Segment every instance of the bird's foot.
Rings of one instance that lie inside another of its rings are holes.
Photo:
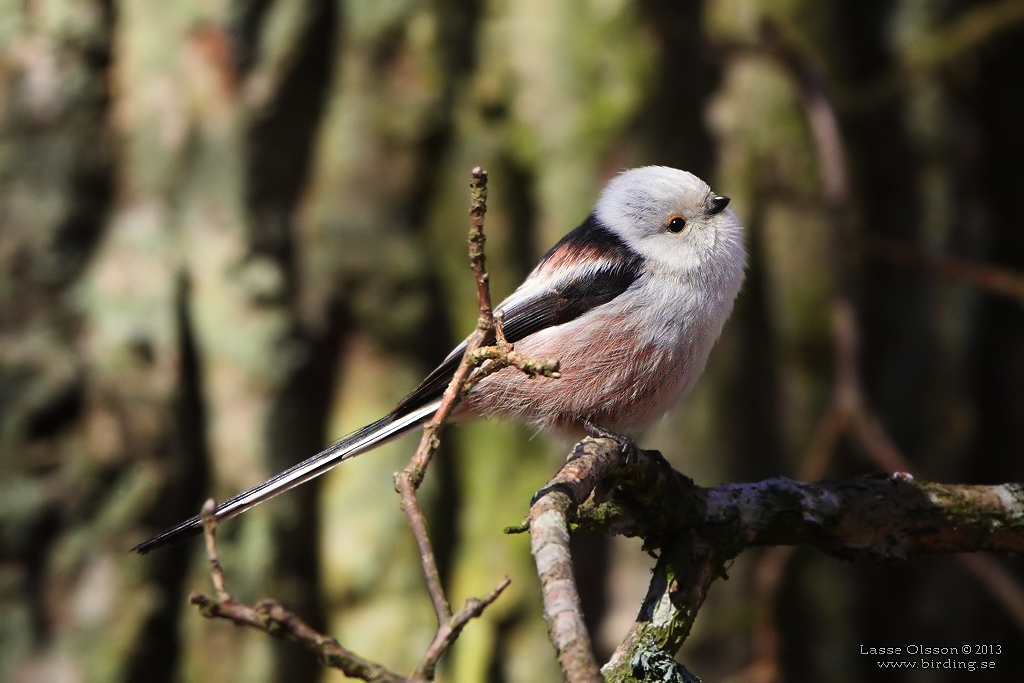
[[[635,445],[630,437],[616,433],[594,424],[587,420],[582,420],[583,429],[591,436],[598,438],[605,438],[615,441],[619,446],[621,452],[627,463],[631,462],[636,451]]]

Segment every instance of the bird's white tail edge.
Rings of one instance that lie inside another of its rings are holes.
[[[215,516],[218,521],[229,519],[278,494],[291,489],[322,474],[345,460],[350,459],[401,435],[420,424],[424,418],[431,416],[437,410],[437,402],[410,413],[364,436],[361,430],[331,447],[281,473],[261,484],[228,500],[218,507]]]
[[[279,494],[289,490],[322,474],[341,463],[395,438],[421,425],[434,414],[441,402],[436,401],[398,417],[386,417],[352,434],[317,454],[262,483],[227,500],[217,507],[214,517],[219,521],[229,519]],[[160,547],[170,545],[196,535],[202,531],[202,519],[197,515],[136,546],[133,550],[143,554]]]

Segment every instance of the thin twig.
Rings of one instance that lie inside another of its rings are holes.
[[[418,546],[422,566],[437,619],[439,628],[444,628],[453,615],[442,586],[435,556],[429,538],[424,517],[418,505],[415,493],[421,484],[427,468],[440,445],[439,432],[461,398],[461,389],[474,369],[472,354],[485,343],[494,326],[489,293],[489,277],[485,269],[483,219],[486,212],[487,173],[477,166],[472,170],[469,249],[471,265],[478,285],[478,303],[480,311],[477,328],[467,341],[466,349],[461,362],[445,391],[437,411],[425,427],[418,447],[408,466],[395,476],[395,484]]]
[[[484,221],[487,195],[487,172],[477,166],[472,170],[469,246],[470,265],[476,279],[479,314],[476,328],[468,339],[463,357],[433,417],[424,429],[419,446],[408,466],[396,476],[395,484],[416,540],[424,573],[440,629],[447,629],[452,619],[451,608],[443,590],[435,557],[429,538],[424,517],[418,505],[415,494],[440,443],[439,432],[463,396],[478,382],[487,376],[508,367],[514,367],[531,377],[539,375],[558,378],[559,363],[556,359],[536,360],[527,358],[516,352],[503,335],[500,312],[496,317],[492,309],[488,274],[486,269]],[[494,345],[486,346],[493,339]]]
[[[216,598],[211,597],[199,592],[193,592],[189,599],[190,603],[197,606],[204,617],[230,620],[237,625],[253,628],[267,633],[275,637],[295,642],[314,653],[325,665],[341,670],[346,676],[374,683],[427,683],[423,678],[406,678],[389,670],[381,665],[363,658],[341,646],[335,639],[321,634],[275,600],[263,600],[253,607],[236,602],[227,591],[216,548],[215,531],[217,523],[213,512],[217,508],[212,498],[203,505],[202,513],[205,541]]]
[[[480,312],[476,329],[469,337],[462,361],[443,395],[439,408],[424,429],[420,444],[409,466],[403,474],[407,475],[414,490],[418,488],[429,464],[439,445],[437,434],[459,402],[461,389],[475,366],[472,360],[472,354],[489,340],[494,331],[494,323],[489,288],[489,276],[485,269],[485,265],[483,221],[486,212],[487,172],[477,166],[472,172],[469,246],[470,262],[477,284],[477,297]]]
[[[406,515],[417,544],[422,568],[435,612],[439,628],[443,628],[451,616],[450,606],[442,586],[434,551],[430,542],[425,519],[416,499],[415,489],[404,471],[396,476],[396,486],[401,497],[401,506]]]
[[[872,254],[900,266],[920,269],[937,276],[966,283],[993,293],[1013,298],[1024,304],[1024,274],[989,264],[974,262],[947,255],[934,255],[924,253],[906,241],[877,234],[866,235],[864,243],[867,250]]]
[[[226,590],[222,567],[219,561],[216,549],[215,534],[217,523],[215,514],[216,510],[216,501],[212,498],[208,498],[202,506],[201,513],[206,549],[210,567],[211,579],[218,602],[225,602],[233,600]]]
[[[489,275],[486,270],[484,220],[487,208],[487,172],[476,166],[471,172],[471,206],[470,211],[471,229],[469,235],[469,251],[471,267],[475,275],[477,284],[478,305],[480,313],[477,329],[487,333],[493,331],[494,325],[489,286]]]
[[[433,641],[424,654],[416,669],[415,676],[432,680],[438,663],[441,657],[451,646],[459,636],[462,630],[471,619],[478,617],[482,614],[485,608],[495,601],[511,582],[510,577],[505,577],[499,583],[489,594],[482,599],[472,597],[467,600],[463,608],[452,616],[448,623],[439,629]]]
[[[416,499],[416,492],[439,445],[438,432],[457,404],[469,376],[483,360],[475,358],[473,354],[495,335],[495,323],[491,308],[487,274],[484,268],[484,251],[483,217],[486,210],[486,173],[478,168],[473,170],[470,248],[470,261],[477,280],[480,315],[477,328],[468,341],[465,354],[433,418],[425,429],[419,447],[406,468],[396,475],[395,483],[419,550],[421,563],[438,621],[438,632],[421,659],[413,678],[402,677],[341,647],[333,638],[321,635],[275,601],[266,599],[253,608],[235,602],[226,589],[215,546],[216,504],[211,499],[203,507],[203,520],[207,549],[216,599],[195,592],[191,598],[205,616],[228,619],[237,624],[249,626],[299,643],[311,650],[327,665],[341,670],[348,676],[383,683],[418,683],[433,680],[437,664],[470,620],[481,615],[485,608],[495,601],[511,581],[507,576],[483,599],[470,598],[459,612],[453,615],[441,583],[435,555],[430,542],[425,519]],[[519,367],[525,372],[538,368],[534,373],[557,377],[557,361],[533,362],[516,354],[501,334],[498,338],[500,352],[492,354],[490,362],[504,363],[503,367]]]
[[[483,600],[471,598],[460,612],[453,615],[441,582],[435,555],[429,537],[425,520],[416,498],[416,492],[439,445],[439,432],[461,399],[475,384],[485,377],[507,367],[515,367],[531,377],[538,375],[558,378],[558,360],[535,361],[516,353],[504,336],[500,314],[495,318],[492,308],[485,254],[484,217],[486,213],[487,173],[479,167],[472,170],[469,246],[470,265],[476,279],[479,314],[476,328],[467,341],[463,357],[433,417],[425,428],[418,448],[408,466],[396,476],[395,483],[419,549],[421,563],[438,622],[438,633],[417,667],[416,675],[431,679],[440,658],[451,645],[469,620],[477,616],[500,595],[510,581],[507,577]],[[495,342],[493,346],[485,346],[491,339]]]
[[[517,354],[504,337],[500,316],[493,315],[489,286],[489,276],[486,270],[484,220],[486,212],[487,173],[479,167],[472,170],[469,246],[470,265],[476,280],[479,315],[476,329],[468,339],[463,357],[441,400],[439,407],[425,429],[418,448],[407,467],[395,476],[395,484],[418,547],[422,567],[438,622],[438,632],[416,669],[416,675],[432,680],[439,659],[459,635],[468,621],[477,616],[500,595],[510,581],[507,577],[482,601],[471,597],[461,611],[453,615],[441,582],[436,560],[423,515],[416,498],[416,492],[435,453],[440,445],[439,432],[463,396],[484,377],[507,367],[515,367],[532,377],[540,374],[558,378],[558,360],[535,361]],[[495,346],[485,346],[493,338]]]

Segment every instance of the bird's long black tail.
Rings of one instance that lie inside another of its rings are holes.
[[[280,493],[291,489],[322,474],[341,462],[356,456],[422,425],[434,414],[439,404],[435,401],[403,415],[391,414],[357,431],[319,453],[258,485],[225,501],[217,507],[215,514],[217,521],[229,519]],[[181,542],[202,533],[202,519],[197,515],[134,547],[134,551],[144,554],[156,549]]]

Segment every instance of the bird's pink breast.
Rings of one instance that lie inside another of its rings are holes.
[[[547,430],[576,432],[583,420],[620,434],[632,435],[657,419],[679,399],[688,368],[687,356],[679,347],[669,348],[644,338],[626,324],[630,316],[618,313],[582,319],[535,334],[516,345],[516,350],[527,357],[540,359],[555,358],[560,361],[561,378],[528,377],[517,369],[507,368],[482,381],[465,400],[463,409],[481,416],[512,416]]]

